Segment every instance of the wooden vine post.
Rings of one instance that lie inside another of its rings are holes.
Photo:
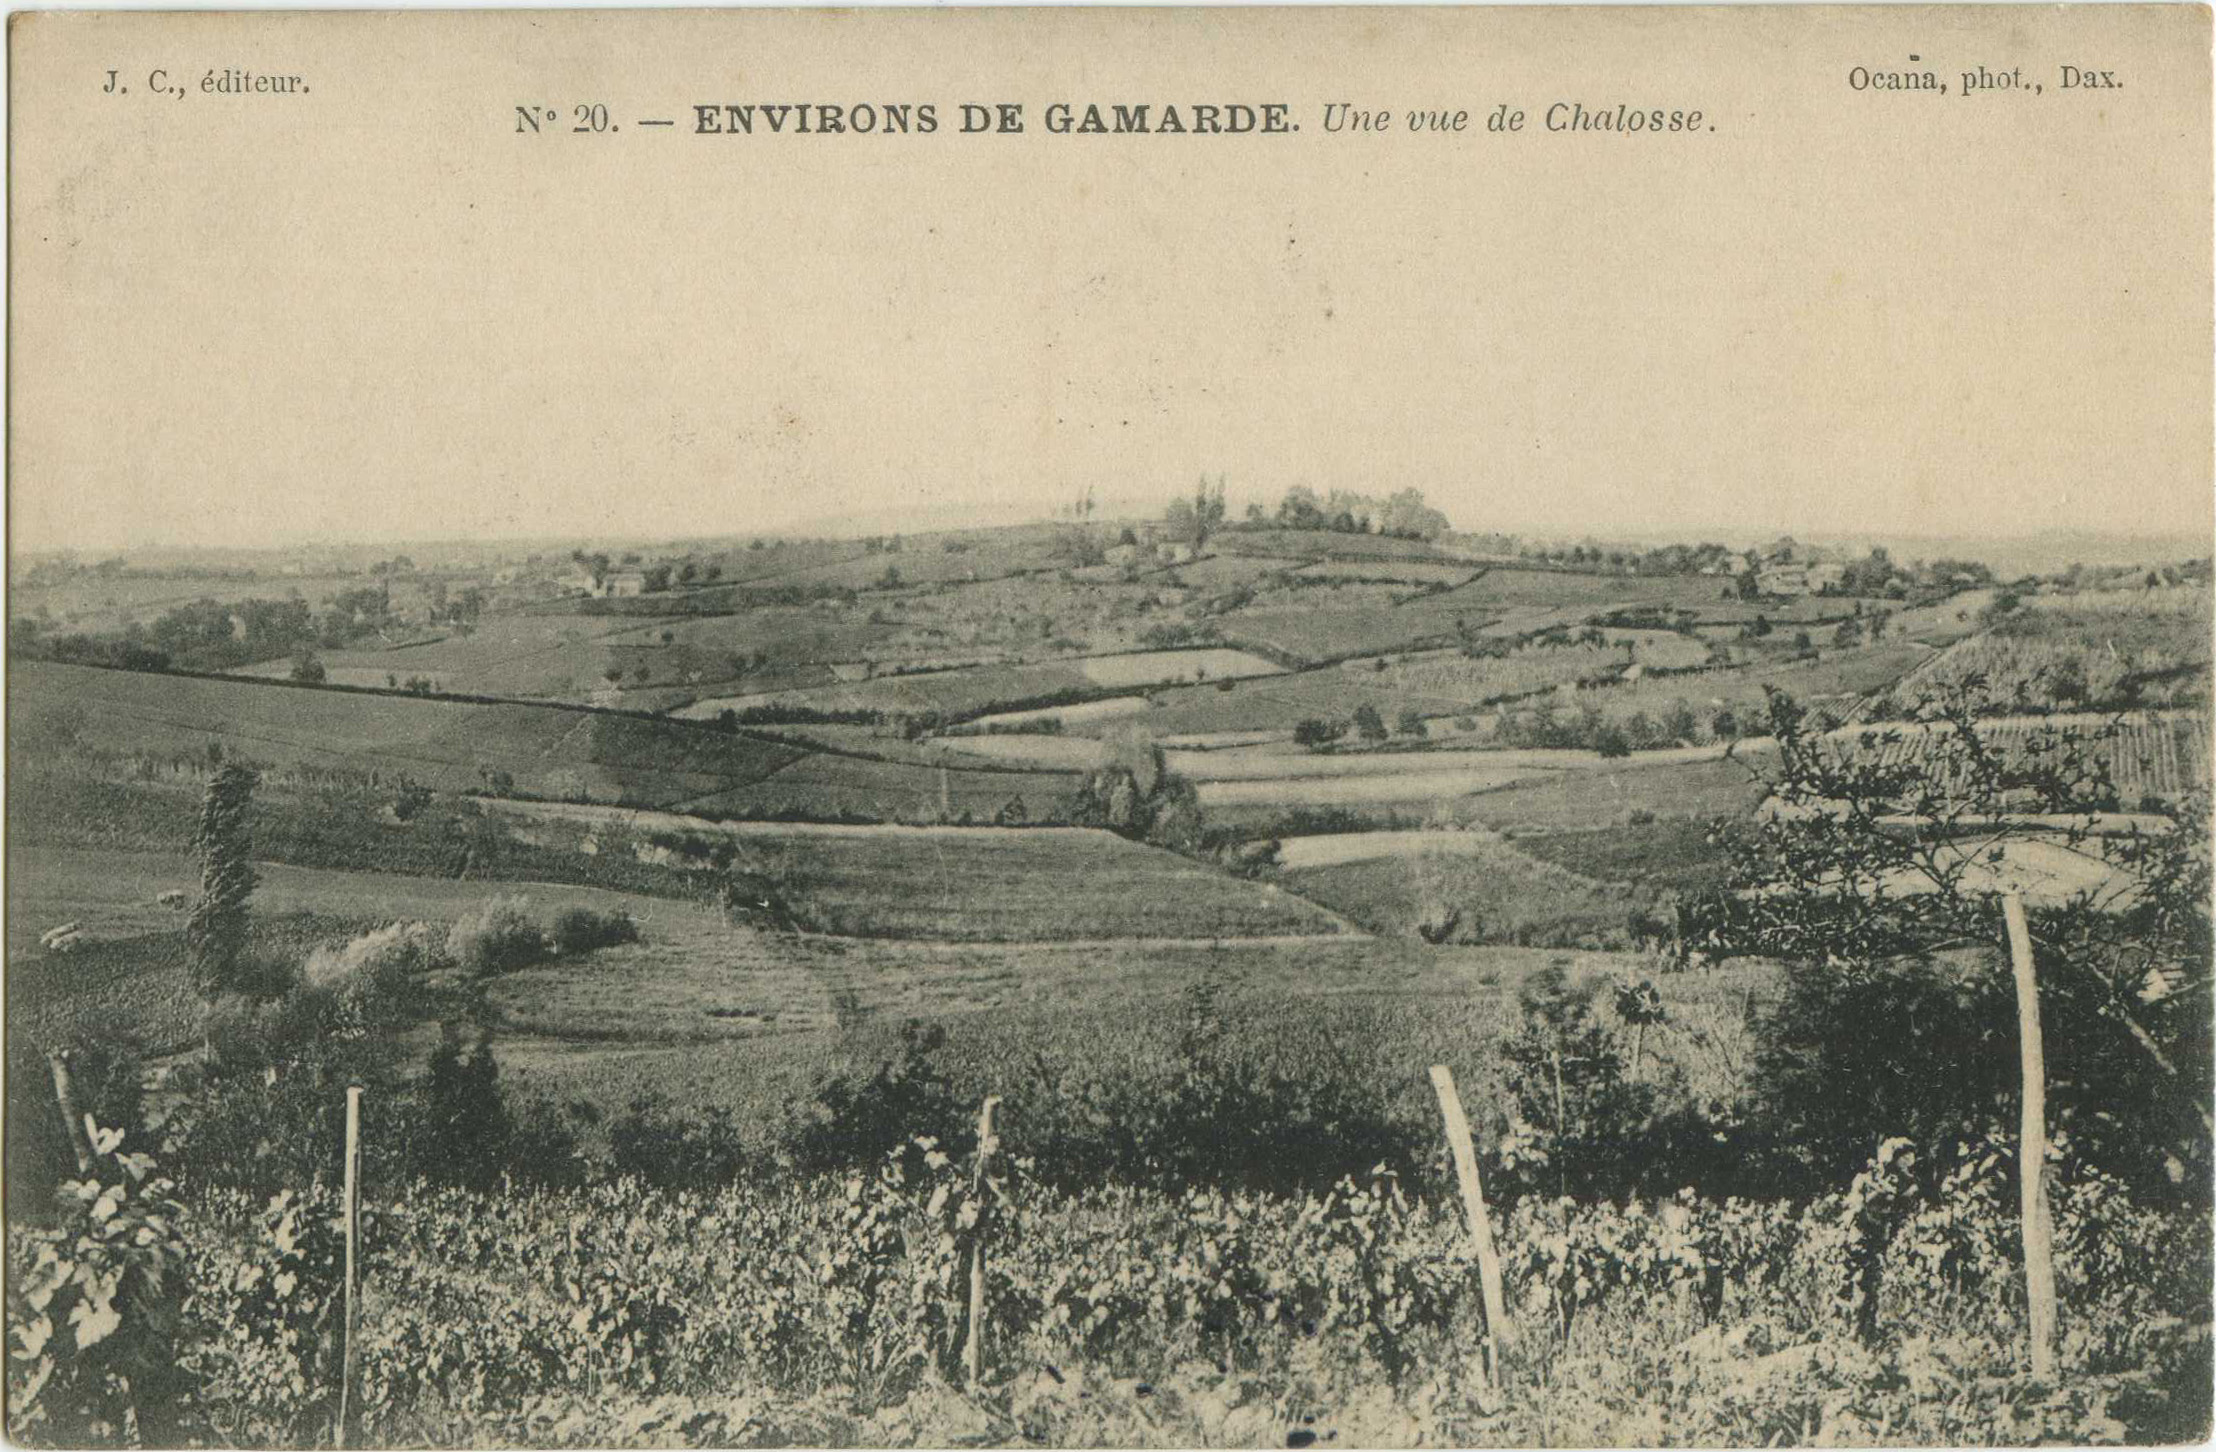
[[[2052,1226],[2044,1189],[2046,1148],[2043,1042],[2033,953],[2021,896],[2013,892],[2002,895],[2002,908],[2012,958],[2018,1013],[2022,1082],[2020,1142],[2020,1199],[2030,1338],[2030,1367],[2033,1380],[2050,1383],[2053,1378],[2057,1320],[2055,1277],[2052,1256]]]
[[[344,1450],[356,1442],[352,1420],[358,1411],[355,1395],[358,1361],[356,1326],[358,1295],[360,1209],[360,1112],[363,1089],[359,1085],[347,1088],[343,1177],[344,1274],[341,1331],[341,1380],[335,1446]]]
[[[973,1389],[982,1378],[983,1362],[984,1324],[986,1315],[985,1252],[987,1165],[995,1145],[994,1117],[1000,1096],[987,1096],[982,1103],[978,1129],[978,1148],[971,1193],[978,1212],[971,1252],[967,1333],[964,1357],[967,1382]]]
[[[1501,1374],[1500,1350],[1513,1339],[1513,1330],[1506,1312],[1501,1270],[1482,1189],[1473,1141],[1450,1068],[1434,1064],[1429,1071],[1441,1107],[1478,1262],[1485,1317],[1485,1374],[1490,1384],[1497,1385]]]
[[[79,1174],[88,1173],[93,1165],[94,1155],[84,1116],[77,1105],[67,1051],[57,1050],[49,1052],[49,1062],[54,1092],[69,1138]]]

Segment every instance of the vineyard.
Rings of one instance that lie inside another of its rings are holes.
[[[1990,748],[2015,761],[2058,754],[2071,745],[2097,762],[2111,777],[2116,802],[2127,809],[2150,798],[2176,798],[2208,782],[2212,748],[2208,716],[2198,713],[2141,712],[2113,717],[2074,715],[2002,719],[1979,722],[1977,735]],[[1835,738],[1851,748],[1854,759],[1890,769],[1946,756],[1940,737],[1952,729],[1946,726],[1888,727],[1875,723],[1867,727],[1842,729]]]
[[[666,1192],[624,1180],[553,1192],[388,1185],[365,1205],[354,1419],[366,1444],[1286,1445],[1939,1444],[2171,1440],[2205,1424],[2207,1351],[2192,1288],[2208,1284],[2206,1223],[2135,1208],[2115,1183],[2058,1158],[2053,1205],[2064,1331],[2058,1375],[2045,1385],[2016,1376],[2024,1313],[2006,1144],[1959,1145],[1938,1194],[1915,1190],[1913,1147],[1891,1140],[1845,1190],[1801,1204],[1677,1197],[1616,1205],[1526,1196],[1499,1225],[1507,1319],[1499,1377],[1481,1368],[1479,1277],[1459,1215],[1380,1172],[1311,1196],[1048,1187],[1016,1160],[988,1175],[928,1137],[900,1145],[873,1167],[824,1178],[754,1174],[718,1190]],[[333,1194],[206,1192],[186,1205],[143,1157],[109,1154],[72,1191],[83,1229],[10,1235],[12,1431],[43,1443],[103,1430],[44,1417],[73,1394],[153,1441],[315,1446],[337,1417],[342,1249]],[[963,1375],[972,1252],[984,1248],[980,1376]],[[160,1339],[172,1338],[175,1362],[153,1369]]]

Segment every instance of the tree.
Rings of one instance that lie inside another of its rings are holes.
[[[1768,698],[1769,731],[1778,744],[1761,776],[1773,803],[1754,827],[1724,831],[1735,891],[1689,905],[1682,948],[1713,955],[1754,954],[1787,964],[1786,996],[1766,1025],[1758,1088],[1781,1139],[1808,1168],[1831,1178],[1866,1159],[1877,1134],[1946,1146],[1987,1133],[2017,1096],[2014,995],[1995,892],[2012,887],[2026,896],[2047,1037],[2049,1111],[2081,1154],[2142,1186],[2207,1189],[2209,1141],[2211,894],[2207,792],[2146,804],[2146,817],[2117,821],[2113,761],[2129,743],[2121,719],[2097,727],[2047,726],[2006,738],[1978,728],[1995,701],[1977,678],[1905,705],[1903,722],[1848,735],[1819,731],[1809,712],[1779,692]],[[2080,864],[2067,879],[2042,879],[2033,864],[2062,857]]]
[[[303,650],[294,659],[290,672],[290,679],[299,683],[320,684],[326,680],[326,670],[322,662],[311,651]]]
[[[1428,737],[1428,728],[1424,718],[1417,708],[1411,706],[1405,708],[1399,713],[1396,724],[1397,733],[1405,737],[1420,738]]]
[[[1377,742],[1387,740],[1388,732],[1382,716],[1374,705],[1365,702],[1358,706],[1353,714],[1353,725],[1358,735],[1365,741]]]
[[[259,880],[252,864],[249,816],[259,773],[249,767],[234,763],[219,767],[207,786],[194,843],[202,862],[202,894],[192,909],[185,928],[191,981],[205,1000],[234,987],[249,927],[248,902]]]
[[[644,593],[660,593],[668,590],[673,572],[667,563],[658,563],[643,570],[643,589]]]
[[[1345,726],[1324,719],[1311,717],[1300,720],[1294,727],[1293,738],[1296,744],[1312,748],[1330,743],[1345,733]]]

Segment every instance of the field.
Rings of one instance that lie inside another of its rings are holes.
[[[740,866],[775,886],[781,899],[811,929],[843,936],[925,940],[1030,941],[1271,937],[1334,934],[1342,925],[1272,888],[1206,871],[1178,856],[1092,829],[853,826],[747,822],[713,823],[657,814],[521,803],[502,806],[500,815],[573,824],[578,842],[610,822],[633,832],[673,832],[735,841]]]
[[[820,712],[938,713],[960,717],[990,714],[994,708],[1059,695],[1110,691],[1148,685],[1275,674],[1282,669],[1268,660],[1240,651],[1211,648],[1081,657],[1026,665],[989,665],[966,669],[920,671],[816,688],[699,700],[677,714],[690,719],[709,719],[723,710],[763,706],[793,707]]]
[[[1446,834],[1460,839],[1450,852],[1425,843],[1419,850],[1303,866],[1290,861],[1281,878],[1293,891],[1342,913],[1369,931],[1392,937],[1421,937],[1449,942],[1492,942],[1597,949],[1626,949],[1632,946],[1626,927],[1630,913],[1651,902],[1528,855],[1484,832]]]
[[[2073,714],[1980,721],[1978,737],[2022,760],[2034,743],[2058,741],[2063,732],[2077,733],[2085,738],[2084,750],[2110,772],[2119,802],[2127,809],[2149,797],[2173,798],[2208,784],[2212,757],[2209,717],[2197,712],[2160,712],[2123,715]],[[1839,731],[1834,738],[1852,761],[1872,760],[1890,766],[1932,758],[1936,741],[1948,728],[1886,728],[1881,722]]]
[[[453,698],[11,661],[7,878],[10,1435],[24,1443],[309,1446],[332,1439],[339,1085],[364,1086],[360,1445],[1996,1445],[2201,1437],[2210,1418],[2200,994],[2139,995],[2129,1028],[2071,973],[2096,929],[2029,895],[2049,1056],[2061,1375],[2026,1381],[2024,1276],[2015,1210],[2016,1004],[1982,875],[1968,878],[1970,932],[1923,959],[1847,964],[1706,924],[1775,898],[1727,875],[1727,846],[1759,819],[1781,757],[1760,735],[1766,687],[1845,718],[1938,657],[2042,683],[2053,660],[2124,659],[2115,690],[2206,691],[2192,590],[1948,600],[1902,612],[1878,643],[1837,643],[1854,600],[1723,601],[1718,579],[1512,568],[1421,542],[1319,531],[1221,530],[1190,565],[1094,566],[1120,530],[1077,514],[1047,526],[858,542],[602,546],[628,568],[719,563],[719,583],[647,598],[492,603],[475,621],[409,619],[411,647],[326,654],[333,680],[426,678]],[[1482,1377],[1480,1288],[1431,1073],[1450,1068],[1482,1168],[1512,1335]],[[2154,814],[2208,781],[2207,711],[2123,722],[2119,805]],[[145,1161],[97,1155],[81,1200],[46,1053],[65,1047],[81,1104]],[[139,1420],[125,1432],[80,1426],[110,1354],[131,1355]],[[2114,923],[2135,955],[2206,941],[2190,909]],[[164,1281],[98,1305],[109,1253],[161,1261]],[[2002,746],[2103,717],[2092,709],[1987,722]],[[974,1385],[961,1362],[974,1263],[987,1321]],[[2055,872],[2057,843],[2009,844],[2010,869]],[[242,761],[264,768],[246,806],[221,810]],[[760,705],[835,719],[700,720]],[[1288,738],[1312,718],[1351,729],[1311,747]]]
[[[1420,809],[1500,787],[1541,774],[1541,768],[1490,763],[1479,763],[1434,769],[1299,776],[1278,775],[1202,781],[1197,788],[1203,807],[1337,807],[1389,805]]]
[[[289,771],[415,781],[447,791],[478,790],[492,770],[510,773],[517,789],[541,795],[674,802],[765,778],[806,754],[788,746],[648,720],[524,705],[464,703],[197,678],[167,677],[26,662],[18,664],[12,728],[31,740],[65,742],[74,750],[140,758],[155,764],[205,762],[212,747]]]
[[[1981,676],[1998,699],[2028,710],[2167,706],[2205,709],[2210,701],[2209,594],[2200,588],[2096,595],[2034,596],[2030,604],[1983,633],[1960,641],[1902,682],[1901,691],[1927,690]]]
[[[390,649],[349,649],[317,653],[332,684],[382,687],[420,678],[432,681],[432,689],[445,692],[581,702],[607,686],[605,649],[614,641],[645,634],[659,626],[589,617],[517,613],[492,616],[469,634],[454,633],[430,642]],[[281,679],[290,674],[291,661],[275,661],[242,670],[236,674]]]
[[[1812,660],[1657,677],[1580,689],[1566,704],[1598,706],[1608,719],[1621,722],[1637,711],[1658,719],[1685,700],[1703,717],[1728,706],[1750,728],[1762,720],[1767,690],[1778,690],[1811,707],[1828,709],[1844,720],[1857,700],[1885,690],[1929,653],[1919,645],[1890,642],[1841,650],[1824,650]]]

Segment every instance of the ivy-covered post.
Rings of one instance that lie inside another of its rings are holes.
[[[1512,1328],[1506,1312],[1501,1270],[1484,1197],[1471,1133],[1450,1068],[1444,1065],[1432,1065],[1429,1072],[1440,1103],[1477,1259],[1486,1321],[1486,1375],[1496,1385],[1500,1376],[1500,1347],[1512,1340]]]
[[[982,1377],[984,1323],[986,1312],[985,1281],[985,1199],[987,1192],[987,1164],[997,1142],[994,1135],[994,1117],[1000,1096],[989,1096],[982,1102],[978,1133],[978,1146],[972,1193],[979,1217],[973,1232],[969,1285],[969,1298],[965,1361],[967,1383],[974,1388]]]
[[[2043,1042],[2033,954],[2021,895],[2011,892],[2003,895],[2002,906],[2013,967],[2018,1016],[2022,1083],[2020,1141],[2020,1207],[2029,1321],[2031,1375],[2039,1383],[2053,1380],[2057,1317],[2051,1222],[2044,1190],[2046,1147]]]

